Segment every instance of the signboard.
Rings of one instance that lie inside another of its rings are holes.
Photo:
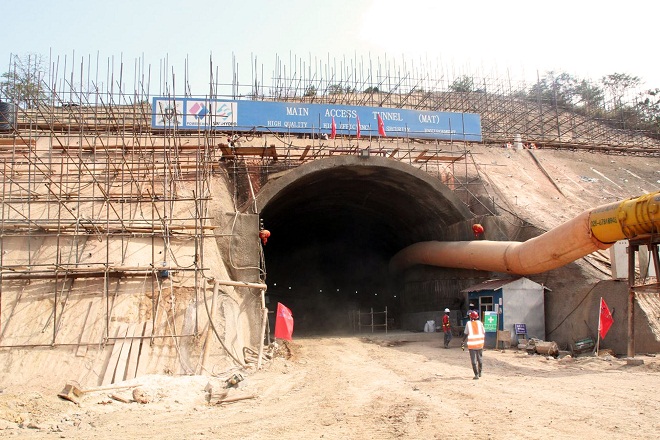
[[[484,314],[484,328],[486,333],[493,332],[497,332],[498,323],[498,316],[496,312],[492,311],[485,311]]]
[[[336,135],[357,135],[358,123],[361,137],[366,138],[379,136],[377,120],[379,115],[383,122],[386,137],[407,137],[477,142],[482,141],[480,115],[471,113],[426,111],[394,108],[350,106],[342,105],[293,103],[239,100],[226,100],[195,98],[178,98],[154,97],[152,104],[152,128],[157,129],[240,131],[250,131],[318,135],[331,133],[333,120],[336,127]]]
[[[518,335],[525,335],[527,334],[526,325],[527,324],[521,323],[519,324],[514,324],[515,334]]]

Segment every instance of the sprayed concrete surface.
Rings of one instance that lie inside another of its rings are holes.
[[[156,348],[149,369],[131,383],[140,383],[153,398],[149,404],[121,403],[103,393],[86,395],[80,407],[56,398],[67,380],[79,380],[84,388],[99,385],[112,347],[89,347],[86,356],[76,356],[78,337],[90,304],[85,295],[102,292],[99,285],[79,283],[72,292],[81,300],[68,302],[69,312],[60,329],[72,348],[4,349],[0,378],[2,384],[0,424],[2,434],[20,433],[24,437],[107,438],[110,434],[127,438],[459,438],[471,434],[478,438],[591,438],[613,433],[624,438],[658,430],[658,397],[648,390],[659,377],[657,359],[640,352],[641,366],[629,366],[624,360],[608,357],[558,361],[514,352],[486,351],[483,380],[472,381],[467,355],[458,348],[443,351],[436,334],[393,337],[389,342],[334,337],[294,340],[291,359],[277,358],[263,371],[241,370],[225,355],[216,340],[204,369],[201,339]],[[657,190],[660,186],[657,158],[601,155],[580,151],[537,150],[533,152],[551,178],[546,177],[527,151],[471,145],[475,166],[468,178],[481,178],[480,197],[491,200],[499,213],[513,213],[509,220],[518,228],[518,236],[507,238],[523,240],[559,225],[588,208]],[[553,289],[546,295],[546,328],[553,330],[551,338],[564,342],[593,333],[595,315],[585,308],[598,298],[594,285],[609,278],[609,255],[599,252],[560,269],[530,278]],[[228,183],[218,178],[209,210],[217,227],[214,246],[205,245],[205,260],[217,279],[253,277],[255,259],[244,244],[257,237],[233,236],[237,224],[255,222],[255,218],[238,215]],[[3,328],[10,343],[49,342],[52,288],[39,291],[39,282],[22,284],[13,291],[3,284]],[[235,355],[245,346],[257,348],[259,297],[245,289],[226,288],[214,314]],[[203,389],[211,376],[223,377],[239,370],[247,376],[236,391],[254,394],[255,398],[219,406],[207,406]],[[167,290],[162,330],[190,331],[190,280],[175,293]],[[129,323],[141,302],[150,303],[149,292],[137,283],[116,290],[118,308],[112,326]],[[611,342],[625,332],[625,311],[619,308],[612,331]],[[659,310],[654,300],[645,298],[645,310]],[[177,251],[190,258],[192,247],[184,245]],[[198,327],[205,331],[207,322],[202,311]],[[88,337],[101,342],[100,333],[91,332]]]

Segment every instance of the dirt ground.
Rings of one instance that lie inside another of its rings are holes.
[[[145,376],[125,383],[131,385],[139,384],[149,403],[123,403],[110,397],[113,393],[131,400],[132,390],[116,390],[83,394],[78,405],[57,397],[64,384],[34,384],[3,389],[0,395],[0,437],[89,439],[94,438],[153,439],[370,439],[445,439],[464,438],[495,439],[526,438],[530,439],[595,438],[649,438],[660,430],[660,360],[652,355],[637,355],[644,365],[631,366],[626,360],[610,356],[555,359],[511,349],[503,351],[484,350],[484,373],[480,380],[473,380],[468,353],[461,350],[459,338],[454,338],[451,349],[443,349],[441,333],[399,333],[375,335],[297,339],[280,347],[280,354],[258,371],[243,370],[229,371],[215,378],[200,376]],[[224,379],[237,372],[244,378],[237,387],[229,389],[228,397],[249,397],[232,403],[209,404],[205,386],[211,381],[216,390],[225,385]]]

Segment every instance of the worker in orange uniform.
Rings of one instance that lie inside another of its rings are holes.
[[[482,356],[485,337],[485,330],[483,324],[479,319],[479,313],[475,310],[471,310],[469,314],[470,320],[466,324],[462,346],[464,351],[465,340],[467,339],[467,344],[474,375],[474,380],[478,380],[481,375],[482,369]]]
[[[449,344],[452,338],[450,319],[449,318],[450,310],[447,308],[444,309],[445,314],[442,319],[442,329],[444,333],[444,348],[447,349],[449,348]]]

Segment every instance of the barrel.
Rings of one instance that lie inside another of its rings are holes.
[[[13,130],[15,123],[16,109],[14,103],[4,102],[0,102],[0,131],[8,131]]]

